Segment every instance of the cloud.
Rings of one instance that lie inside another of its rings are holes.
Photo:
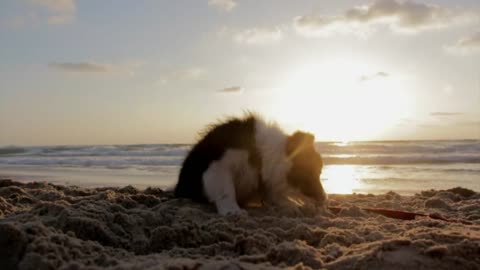
[[[243,44],[254,45],[258,45],[272,43],[277,42],[283,39],[283,32],[278,28],[253,28],[251,29],[244,30],[235,34],[233,38],[237,42]]]
[[[237,4],[234,0],[209,0],[208,3],[208,5],[216,8],[220,10],[229,12],[235,8]]]
[[[368,75],[363,75],[358,79],[363,82],[365,81],[374,80],[372,79],[382,78],[390,76],[388,73],[381,71],[374,74]]]
[[[48,64],[48,67],[57,70],[73,73],[126,73],[133,76],[133,69],[137,67],[142,64],[117,65],[111,64],[106,64],[91,62],[53,62]]]
[[[455,44],[448,46],[445,47],[446,50],[451,53],[458,54],[464,54],[479,53],[480,51],[480,30],[472,35],[464,37],[458,40]]]
[[[233,87],[229,87],[218,90],[217,92],[224,93],[232,94],[235,93],[241,93],[245,90],[242,87],[238,86],[231,86]]]
[[[354,7],[345,11],[343,14],[330,16],[320,15],[307,15],[294,18],[294,27],[297,32],[305,36],[326,36],[338,33],[352,33],[364,35],[368,35],[374,31],[380,26],[387,26],[396,33],[414,33],[427,30],[449,27],[453,24],[465,21],[469,21],[473,18],[478,18],[478,15],[473,15],[469,13],[440,6],[412,1],[388,0],[378,0],[368,4]]]
[[[430,113],[430,116],[444,117],[457,116],[463,115],[465,113],[457,112],[434,112]]]
[[[49,24],[64,24],[72,22],[75,18],[76,12],[76,4],[75,0],[22,0],[24,1],[17,1],[22,4],[23,11],[12,16],[6,16],[6,18],[0,18],[0,27],[7,29],[15,29],[23,27],[37,25],[46,22]]]
[[[340,16],[307,15],[294,17],[293,25],[296,32],[306,37],[324,37],[339,33],[357,33],[363,35],[370,31],[370,29],[365,28],[364,30],[360,29],[359,30],[358,24],[349,23],[346,19]],[[364,33],[365,29],[367,31]]]
[[[76,5],[74,0],[30,0],[33,5],[40,6],[44,8],[48,11],[48,15],[47,22],[50,24],[62,24],[70,22],[75,18]]]

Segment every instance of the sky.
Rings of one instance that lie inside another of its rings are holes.
[[[365,0],[326,1],[246,0],[178,0],[173,1],[89,0],[1,0],[0,5],[0,145],[126,144],[147,143],[191,143],[198,139],[198,132],[206,125],[228,116],[240,116],[246,111],[254,111],[280,124],[286,132],[302,129],[314,133],[317,141],[480,139],[480,0],[437,1]]]

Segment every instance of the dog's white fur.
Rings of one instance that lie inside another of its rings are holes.
[[[249,164],[248,157],[248,152],[244,150],[228,149],[224,154],[220,160],[212,162],[208,168],[204,173],[202,178],[204,190],[208,200],[215,203],[218,212],[222,215],[243,213],[237,202],[246,200],[258,191],[260,182],[258,178],[259,172],[261,175],[261,180],[266,192],[266,200],[271,202],[278,201],[284,198],[287,191],[287,173],[291,167],[291,163],[285,153],[285,147],[287,136],[275,123],[268,123],[261,119],[256,119],[255,128],[255,142],[261,157],[262,166],[261,173]]]

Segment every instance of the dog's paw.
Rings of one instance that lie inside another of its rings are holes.
[[[227,213],[227,216],[244,217],[248,216],[248,212],[247,211],[243,209],[241,209],[231,212]]]
[[[300,217],[304,216],[304,214],[302,210],[302,207],[294,204],[285,204],[278,207],[278,211],[280,215],[290,217]]]
[[[239,209],[241,210],[230,212],[229,212],[225,215],[223,215],[227,220],[236,221],[245,219],[249,216],[247,211],[243,209]]]
[[[238,208],[234,209],[228,209],[224,211],[220,211],[219,214],[223,216],[248,216],[248,212],[245,210],[243,209]]]

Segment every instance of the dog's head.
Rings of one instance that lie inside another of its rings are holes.
[[[320,175],[322,170],[323,164],[321,156],[315,149],[314,143],[315,139],[312,134],[298,131],[288,137],[286,145],[286,152],[288,157],[292,164],[287,176],[287,180],[289,185],[300,190],[303,194],[316,200],[318,204],[323,204],[327,197],[320,181]]]

